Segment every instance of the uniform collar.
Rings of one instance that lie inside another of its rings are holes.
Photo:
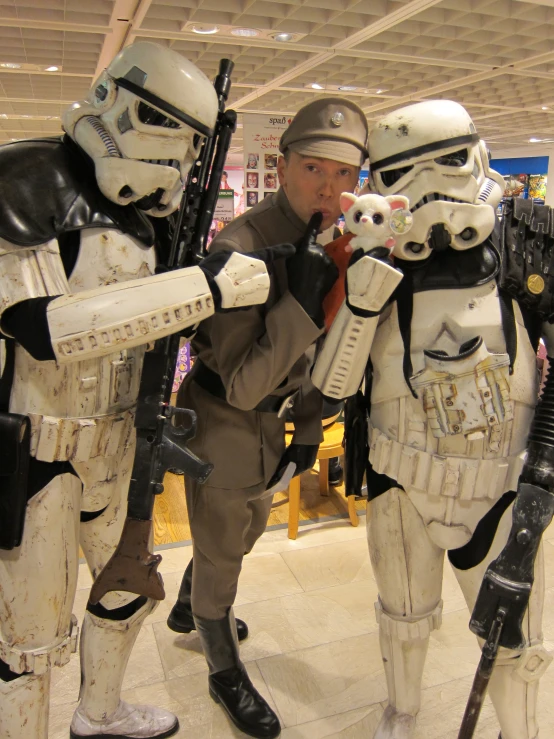
[[[286,217],[291,223],[296,228],[302,233],[306,230],[307,225],[296,213],[291,206],[289,201],[283,188],[281,186],[276,194],[276,202],[278,206],[283,212]]]

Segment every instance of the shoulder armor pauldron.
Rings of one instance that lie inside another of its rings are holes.
[[[501,271],[498,282],[500,287],[525,308],[542,319],[554,322],[554,215],[551,207],[537,204],[530,200],[514,198],[505,202],[500,230]]]
[[[112,228],[132,236],[149,247],[154,243],[153,229],[148,219],[134,205],[120,206],[105,198],[98,188],[91,163],[78,146],[67,137],[24,140],[0,146],[0,236],[11,243],[23,246],[39,245],[70,232],[90,228]]]

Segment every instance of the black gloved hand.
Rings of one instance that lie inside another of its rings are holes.
[[[334,284],[338,276],[338,270],[333,261],[316,241],[317,235],[322,219],[322,213],[315,213],[311,218],[304,236],[296,246],[296,254],[287,260],[288,286],[290,292],[314,323],[320,327],[324,326],[324,314],[322,306],[322,302]]]
[[[291,462],[296,463],[296,469],[293,476],[301,475],[301,473],[311,469],[314,465],[317,458],[317,453],[320,445],[310,445],[291,443],[287,448],[280,460],[276,470],[268,484],[268,490],[281,479],[286,469],[287,465]]]
[[[223,308],[221,294],[220,290],[215,280],[234,252],[231,250],[223,250],[212,253],[209,253],[198,265],[203,272],[206,278],[213,297],[215,310],[219,312],[226,311],[246,310],[252,305],[248,305],[243,307]],[[289,257],[295,254],[295,247],[291,244],[287,243],[264,248],[244,255],[254,258],[263,262],[267,265],[272,265],[276,260]]]
[[[348,266],[352,266],[354,264],[366,255],[375,259],[377,259],[387,264],[388,266],[395,267],[394,263],[390,257],[391,251],[385,247],[379,246],[371,249],[367,252],[360,248],[356,249],[351,256],[349,262]]]

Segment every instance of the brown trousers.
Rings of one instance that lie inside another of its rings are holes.
[[[194,615],[213,620],[224,618],[234,602],[243,558],[252,548],[266,528],[273,496],[264,497],[265,491],[252,493],[245,489],[223,489],[200,484],[185,475],[185,487],[189,519],[193,541],[193,555],[194,563],[191,602]]]

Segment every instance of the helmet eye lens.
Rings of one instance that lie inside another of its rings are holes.
[[[468,159],[468,149],[462,149],[457,151],[453,152],[437,157],[434,161],[438,164],[443,166],[458,167],[462,167],[467,163]]]
[[[388,188],[393,186],[397,181],[413,168],[413,164],[409,166],[403,167],[380,172],[380,176],[384,186]]]
[[[168,117],[163,113],[153,108],[144,102],[141,101],[138,106],[137,113],[139,120],[143,123],[148,125],[159,126],[167,128],[181,128],[178,122]]]

